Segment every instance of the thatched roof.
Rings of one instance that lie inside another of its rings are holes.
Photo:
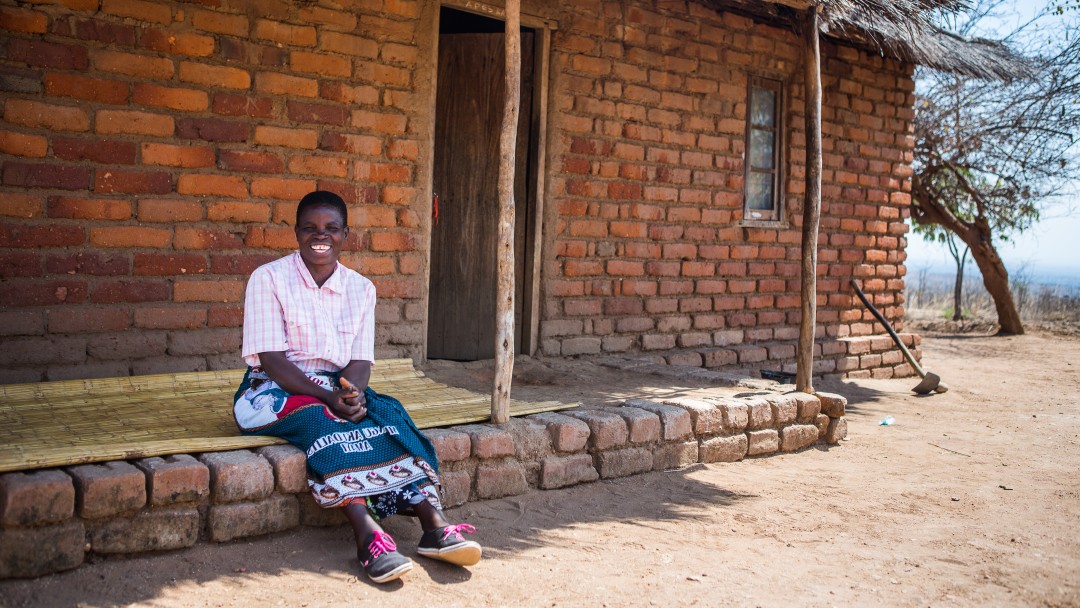
[[[795,25],[810,8],[816,7],[820,14],[823,35],[892,57],[934,68],[982,78],[1007,80],[1030,72],[1028,62],[1003,44],[983,39],[969,39],[944,31],[933,23],[934,14],[962,11],[967,8],[966,0],[705,0],[713,5]]]

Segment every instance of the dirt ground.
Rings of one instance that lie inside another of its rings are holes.
[[[951,386],[949,393],[920,397],[911,394],[912,379],[821,382],[820,387],[849,397],[849,439],[836,446],[727,464],[704,465],[471,504],[450,511],[452,517],[476,524],[485,560],[468,570],[426,560],[413,552],[419,535],[413,520],[390,521],[388,527],[418,566],[402,580],[382,587],[370,584],[360,573],[347,528],[304,529],[258,539],[135,558],[101,559],[70,572],[29,581],[0,581],[0,606],[49,606],[459,606],[1080,606],[1080,337],[1045,334],[1000,338],[971,335],[927,337],[923,362]],[[516,386],[522,394],[601,401],[637,387],[656,394],[671,391],[670,378],[612,378],[609,371],[527,363]],[[433,370],[433,374],[480,378],[484,370]],[[891,427],[878,424],[889,414],[896,419]]]

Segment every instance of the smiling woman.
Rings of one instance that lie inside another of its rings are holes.
[[[257,268],[247,284],[242,354],[249,367],[235,397],[234,414],[242,433],[282,437],[306,453],[309,485],[314,498],[322,507],[342,507],[354,530],[359,559],[369,577],[377,583],[397,579],[412,568],[412,562],[398,553],[393,540],[376,521],[399,513],[417,516],[424,531],[417,553],[459,565],[474,565],[481,557],[481,545],[462,536],[475,530],[467,524],[451,525],[441,512],[437,455],[398,400],[376,393],[367,386],[374,358],[375,287],[368,279],[339,263],[340,251],[349,234],[346,205],[336,193],[315,190],[298,203],[295,230],[298,252]]]

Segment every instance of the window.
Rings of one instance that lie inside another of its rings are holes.
[[[780,220],[781,183],[780,176],[782,139],[781,134],[781,82],[752,76],[749,85],[747,120],[744,207],[744,220],[757,221]]]

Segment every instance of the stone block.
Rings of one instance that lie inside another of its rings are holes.
[[[476,473],[476,493],[478,498],[483,499],[499,498],[504,496],[519,495],[529,491],[524,468],[521,463],[513,460],[506,460],[501,462],[483,463],[478,466]]]
[[[620,407],[611,409],[616,414],[620,416],[625,420],[628,430],[628,438],[631,444],[649,443],[659,441],[661,430],[660,417],[656,414],[642,409],[631,407]]]
[[[846,411],[847,399],[839,394],[820,392],[816,394],[821,403],[821,412],[832,418],[840,418],[844,416]]]
[[[345,515],[344,508],[323,508],[316,502],[311,493],[307,492],[296,496],[298,503],[300,524],[304,526],[325,527],[348,524],[348,520]]]
[[[721,399],[716,401],[716,405],[722,415],[722,420],[725,433],[730,434],[742,433],[746,429],[749,419],[749,409],[747,403],[741,400],[735,399]]]
[[[471,452],[472,456],[483,459],[495,458],[515,455],[515,450],[512,435],[505,430],[487,425],[462,425],[454,429],[469,435],[471,442]]]
[[[691,423],[693,431],[696,435],[701,436],[716,434],[723,431],[723,412],[713,404],[703,400],[687,398],[677,398],[664,401],[665,404],[679,407],[687,411],[691,418]]]
[[[658,416],[661,424],[661,438],[665,441],[674,441],[686,438],[693,433],[692,420],[690,414],[686,409],[645,400],[629,400],[624,402],[624,406],[636,408],[650,412]]]
[[[780,431],[780,449],[784,452],[793,452],[811,446],[817,442],[818,434],[818,430],[816,426],[807,424],[796,424],[784,427]]]
[[[825,435],[825,442],[832,444],[839,442],[847,437],[847,423],[845,418],[841,417],[842,418],[831,418]]]
[[[275,494],[256,502],[237,502],[229,504],[217,504],[210,506],[207,517],[207,531],[209,540],[216,542],[225,542],[233,539],[267,534],[281,531],[296,527],[299,523],[299,508],[296,496]]]
[[[607,479],[627,476],[652,470],[653,465],[652,452],[646,448],[638,447],[633,447],[602,452],[595,457],[600,477]]]
[[[71,477],[63,471],[55,469],[36,471],[7,473],[0,476],[0,527],[29,527],[66,521],[73,516],[75,504],[75,490]]]
[[[586,423],[590,430],[589,447],[595,450],[604,450],[625,445],[628,438],[628,431],[626,423],[622,417],[604,410],[580,409],[564,411],[568,415],[574,417]]]
[[[818,431],[818,441],[824,441],[829,426],[830,418],[824,414],[819,414],[814,418],[814,423]]]
[[[74,568],[83,563],[85,554],[85,532],[83,523],[77,520],[61,524],[30,528],[10,528],[0,529],[0,579],[13,578],[30,578]]]
[[[515,448],[515,457],[522,462],[536,462],[553,453],[551,438],[546,426],[539,422],[520,418],[511,420],[505,424],[499,425],[501,429],[507,431],[512,437]]]
[[[820,400],[816,396],[801,392],[788,393],[797,401],[797,421],[805,423],[812,423],[820,412],[821,406]]]
[[[762,398],[754,398],[746,400],[748,411],[748,419],[747,430],[757,430],[770,428],[773,422],[772,417],[772,408],[768,401]]]
[[[465,503],[469,500],[472,489],[472,479],[467,471],[442,471],[440,475],[442,494],[443,507],[448,508],[461,505]]]
[[[798,401],[789,395],[773,395],[766,398],[770,405],[772,410],[773,424],[777,427],[782,427],[791,424],[796,421],[798,410]]]
[[[145,473],[148,501],[151,506],[161,506],[198,501],[209,495],[210,482],[209,469],[193,457],[185,454],[179,454],[163,457],[146,458],[135,462],[136,466]]]
[[[706,463],[719,462],[735,462],[741,460],[746,456],[748,448],[747,434],[741,433],[733,436],[711,438],[700,442],[699,455],[700,462]]]
[[[307,481],[306,455],[302,450],[291,445],[275,445],[257,449],[256,452],[270,463],[274,474],[276,492],[283,494],[293,494],[310,491]]]
[[[680,442],[664,443],[655,447],[653,451],[653,470],[661,470],[682,468],[698,462],[699,458],[699,443],[695,440]]]
[[[145,510],[131,517],[114,518],[88,525],[91,551],[100,554],[136,553],[150,551],[172,550],[193,546],[198,540],[200,528],[200,517],[197,509],[192,507],[184,509],[163,509]]]
[[[543,489],[554,489],[597,480],[600,476],[594,465],[592,457],[583,453],[564,456],[549,456],[543,460],[541,466],[539,487]]]
[[[588,441],[591,432],[588,425],[584,421],[555,412],[548,412],[529,416],[528,419],[544,424],[550,436],[553,447],[557,452],[577,452],[584,449]]]
[[[247,450],[228,451],[203,454],[199,459],[209,468],[211,483],[211,497],[213,502],[220,504],[233,502],[259,500],[270,496],[274,488],[273,468],[269,462],[260,456]]]
[[[471,455],[471,440],[468,434],[446,429],[426,429],[421,432],[430,440],[434,447],[440,463],[465,460]]]
[[[76,510],[80,517],[91,519],[101,518],[135,511],[147,505],[147,487],[145,473],[133,465],[125,461],[113,461],[100,464],[94,464],[71,467],[68,472],[73,478],[76,494]]]
[[[751,456],[775,453],[779,450],[779,433],[774,429],[762,429],[764,430],[750,431],[746,433],[748,441],[747,454]]]

